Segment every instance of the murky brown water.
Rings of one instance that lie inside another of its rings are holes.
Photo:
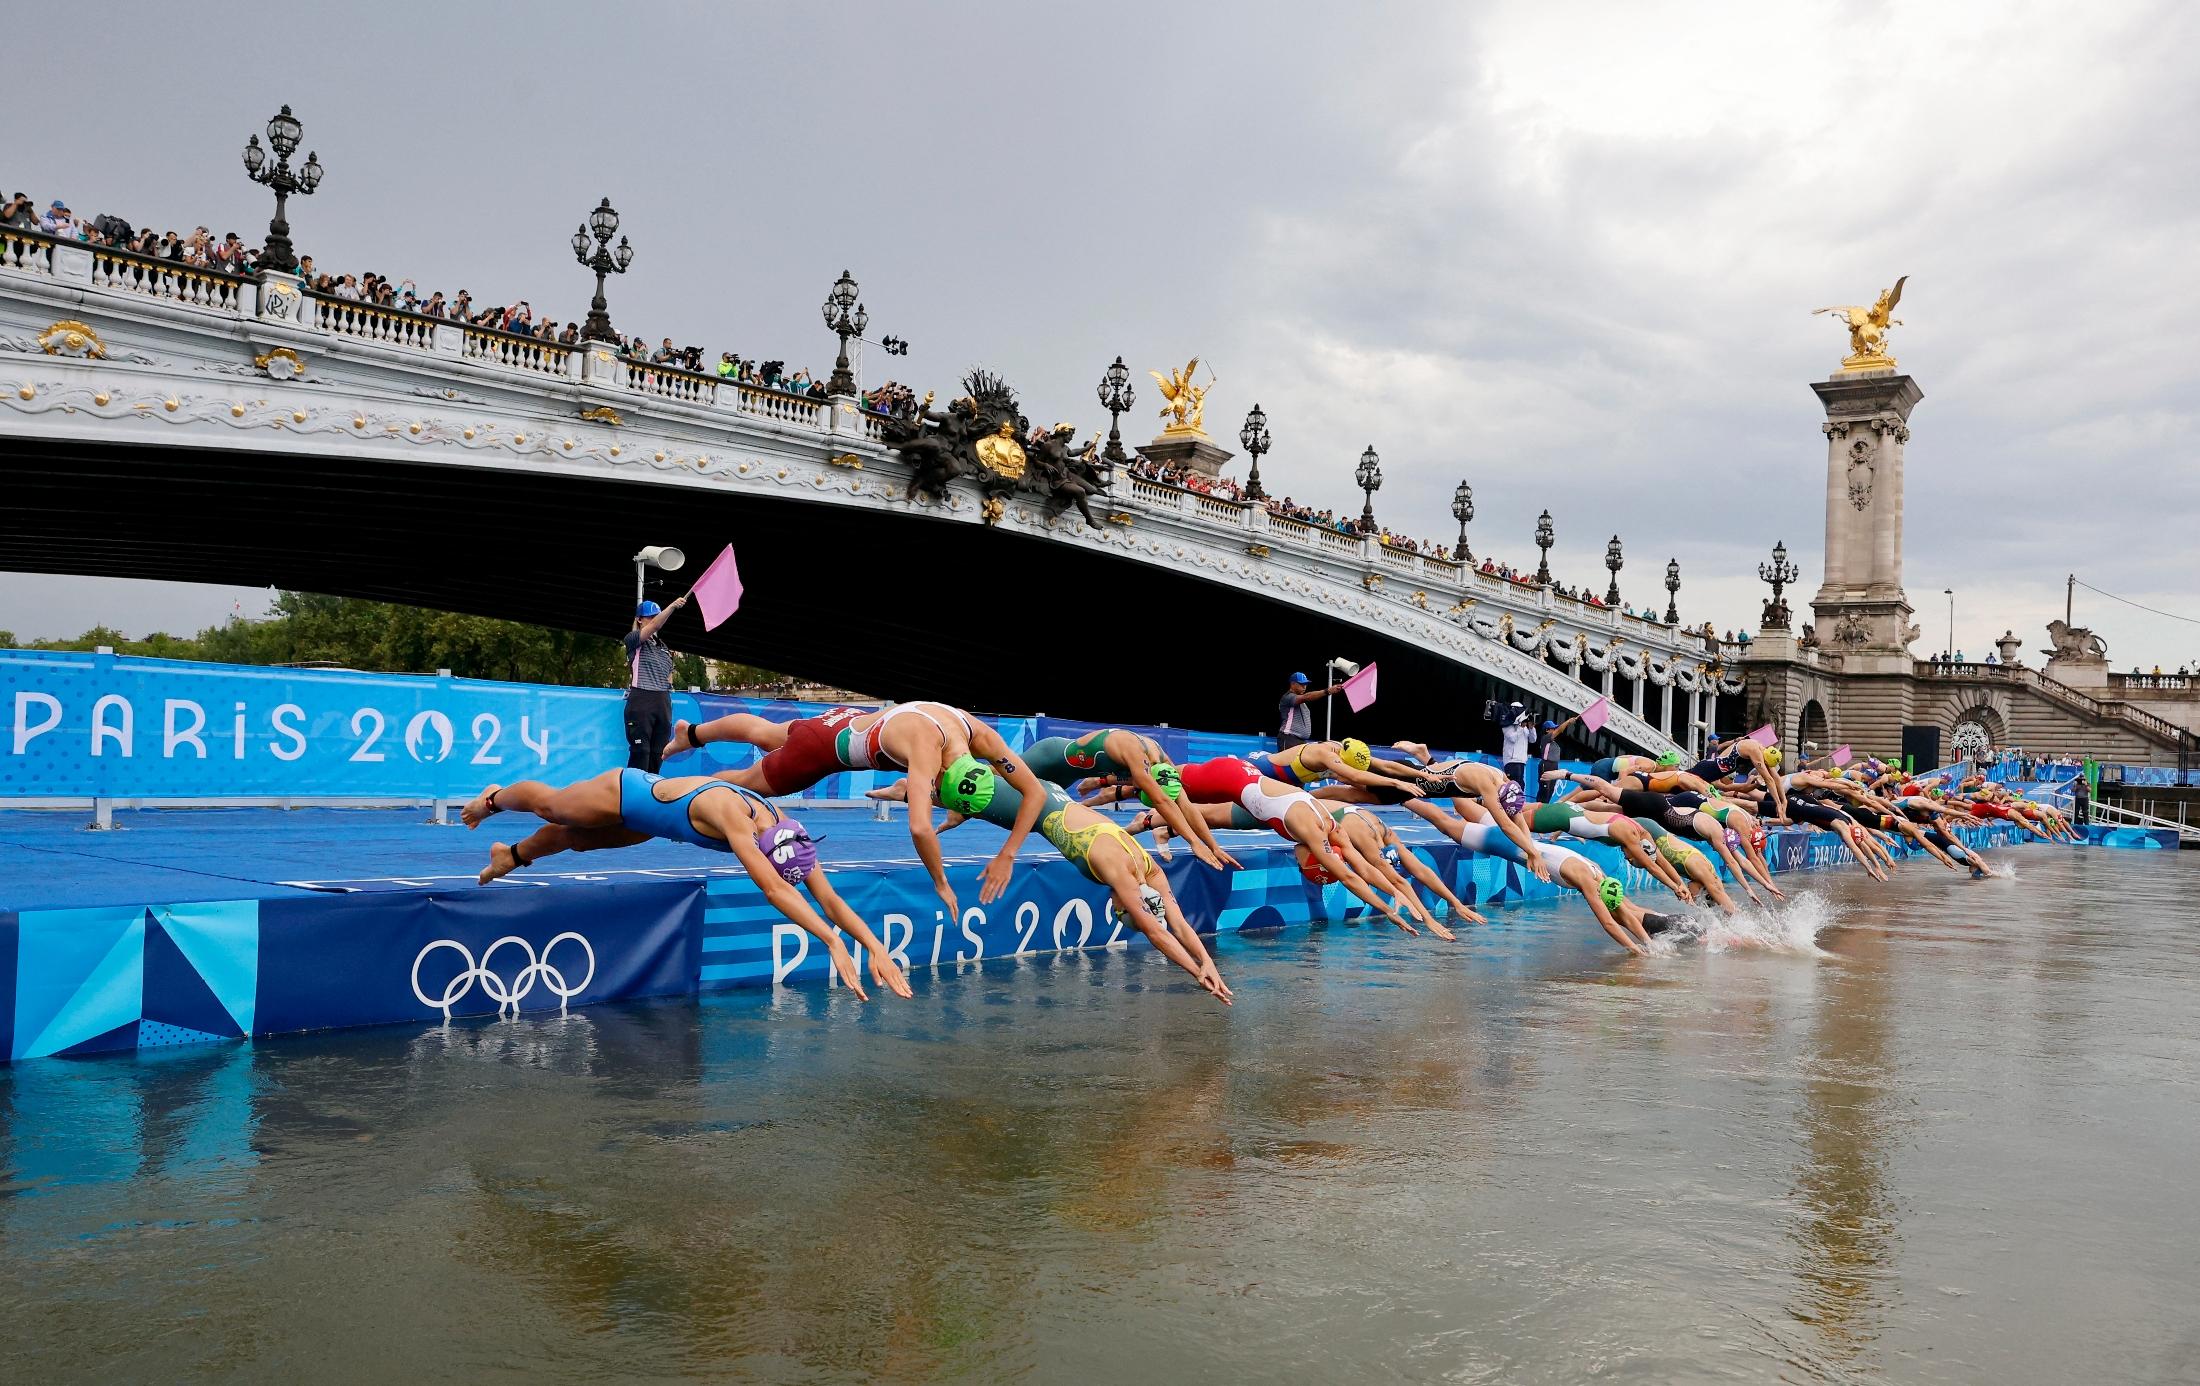
[[[1143,1382],[1288,1380],[2101,1382],[2200,1380],[2200,907],[2200,856],[2012,851],[2019,879],[1975,884],[1911,863],[1888,889],[1842,875],[1801,879],[1822,954],[1749,948],[1624,960],[1575,912],[1511,912],[1458,948],[1344,928],[1225,945],[1240,1004],[1226,1015],[1145,956],[1046,960],[921,979],[917,1001],[859,1009],[841,995],[745,995],[440,1030],[389,1030],[99,1062],[35,1062],[0,1072],[0,1362],[7,1380],[757,1379]]]

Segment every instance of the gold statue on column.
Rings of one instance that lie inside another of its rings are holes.
[[[1886,350],[1888,328],[1902,323],[1890,315],[1901,299],[1907,275],[1899,278],[1893,287],[1881,293],[1872,305],[1833,306],[1813,310],[1813,314],[1840,314],[1847,327],[1850,337],[1851,352],[1843,361],[1841,371],[1848,372],[1896,368],[1895,358]]]
[[[1204,438],[1203,419],[1204,396],[1214,383],[1211,370],[1209,383],[1204,386],[1193,384],[1193,376],[1201,359],[1195,356],[1184,367],[1165,376],[1158,372],[1149,370],[1149,374],[1157,383],[1166,402],[1159,416],[1168,421],[1163,435],[1191,435]]]

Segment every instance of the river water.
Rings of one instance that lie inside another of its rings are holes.
[[[1913,861],[1885,888],[1850,873],[1795,878],[1785,920],[1647,961],[1617,955],[1577,908],[1510,911],[1453,947],[1348,926],[1229,941],[1222,952],[1240,1002],[1227,1014],[1146,954],[1025,961],[918,978],[916,1001],[858,1006],[843,994],[745,994],[423,1030],[392,1029],[0,1070],[0,1365],[7,1381],[729,1378],[800,1381],[1685,1381],[2130,1382],[2200,1380],[2200,965],[2194,952],[2200,856],[2033,848],[2004,853],[2017,878],[1973,883]]]

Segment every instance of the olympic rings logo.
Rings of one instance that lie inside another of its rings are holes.
[[[572,930],[551,938],[538,956],[532,945],[519,936],[507,935],[490,944],[477,961],[467,946],[449,938],[429,943],[417,955],[411,971],[411,986],[421,1005],[441,1011],[444,1019],[450,1020],[453,1006],[466,997],[478,979],[486,996],[498,1003],[498,1015],[517,1014],[521,1000],[531,993],[538,981],[559,999],[561,1013],[572,998],[582,993],[592,981],[597,963],[589,940]],[[420,981],[420,966],[431,953],[446,948],[456,951],[465,965],[446,985],[439,1000],[423,992]],[[586,958],[586,973],[569,988],[564,972],[550,961],[556,946],[568,940],[580,945]],[[495,956],[509,945],[519,948],[526,957],[515,978],[508,984],[491,965]]]

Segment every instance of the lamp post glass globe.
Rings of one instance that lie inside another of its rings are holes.
[[[260,144],[258,134],[248,136],[248,142],[243,152],[243,159],[249,175],[257,177],[265,163],[266,155]]]
[[[1260,459],[1270,448],[1270,439],[1264,410],[1257,402],[1249,412],[1240,432],[1240,442],[1251,459],[1245,495],[1247,499],[1256,502],[1265,499],[1265,492],[1260,481],[1259,470]]]
[[[607,244],[618,229],[620,222],[619,215],[605,196],[589,216],[589,225],[597,242]]]
[[[302,125],[292,114],[290,107],[286,104],[281,107],[279,113],[269,121],[266,127],[269,143],[280,159],[287,159],[295,150],[302,134]]]

